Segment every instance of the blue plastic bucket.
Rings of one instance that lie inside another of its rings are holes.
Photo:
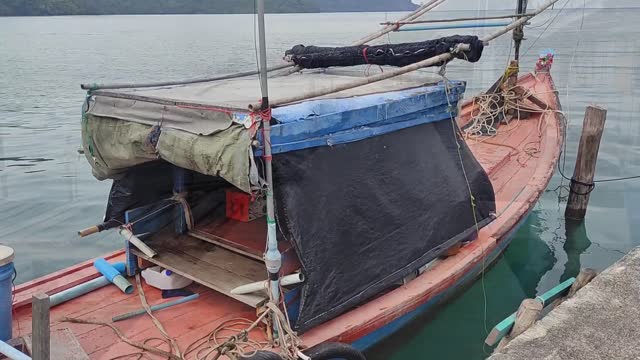
[[[13,259],[14,255],[13,249],[6,246],[0,245],[0,340],[6,341],[12,338],[12,280],[14,273]]]

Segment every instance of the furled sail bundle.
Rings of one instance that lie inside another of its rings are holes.
[[[455,35],[421,42],[394,44],[387,44],[375,46],[366,45],[342,47],[324,47],[297,45],[285,52],[285,58],[303,68],[311,69],[337,66],[374,65],[406,66],[441,54],[450,52],[459,44],[468,44],[471,48],[466,51],[455,52],[455,57],[476,63],[481,57],[484,45],[482,41],[476,36],[465,36]]]

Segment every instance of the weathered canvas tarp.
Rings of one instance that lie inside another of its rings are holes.
[[[163,128],[159,135],[156,147],[151,139],[153,127],[149,125],[86,114],[82,126],[82,136],[85,155],[92,167],[94,176],[99,179],[117,178],[133,166],[159,159],[163,159],[175,165],[207,175],[219,176],[243,191],[250,192],[249,172],[250,168],[250,147],[251,141],[249,134],[243,126],[234,124],[223,130],[207,136],[203,136],[171,128]]]
[[[91,91],[87,113],[97,116],[129,121],[152,126],[161,123],[163,127],[177,129],[197,134],[208,135],[227,128],[234,122],[241,122],[249,117],[248,105],[261,99],[258,77],[249,77],[201,83],[160,87]],[[333,87],[354,81],[356,78],[365,76],[365,68],[352,71],[317,70],[293,76],[277,76],[270,79],[269,90],[271,98],[287,97],[316,90],[320,88]],[[325,96],[320,98],[343,98],[415,88],[435,81],[430,74],[408,74],[399,77]]]

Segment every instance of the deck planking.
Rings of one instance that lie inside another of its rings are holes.
[[[133,252],[139,257],[173,271],[196,282],[208,287],[253,307],[257,307],[263,304],[268,298],[266,293],[255,293],[243,295],[232,294],[231,290],[239,286],[269,279],[263,263],[235,253],[218,246],[196,239],[188,235],[176,236],[167,232],[154,237],[147,241],[148,245],[159,253],[152,258],[134,249]]]

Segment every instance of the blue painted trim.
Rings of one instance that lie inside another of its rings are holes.
[[[492,22],[488,23],[474,23],[460,24],[442,25],[424,26],[402,27],[395,31],[403,32],[412,31],[420,31],[439,30],[450,29],[473,28],[478,28],[497,27],[508,26],[512,22]]]
[[[186,186],[187,170],[181,167],[173,166],[173,191],[174,195],[186,192],[187,190]],[[175,220],[174,225],[176,235],[177,234],[185,234],[188,229],[185,213],[183,208],[178,202],[173,211]]]
[[[449,119],[456,116],[456,109],[451,113],[447,112],[435,113],[430,113],[418,116],[411,114],[412,120],[394,122],[390,124],[383,122],[378,126],[374,127],[364,127],[357,129],[353,129],[317,138],[301,140],[297,142],[278,144],[272,144],[272,151],[274,154],[288,152],[308,148],[324,146],[331,146],[353,142],[376,136],[378,136],[406,128],[428,123]]]
[[[371,347],[400,329],[412,320],[450,298],[461,288],[471,283],[478,275],[482,273],[482,263],[475,266],[450,287],[432,298],[414,310],[404,315],[399,317],[386,325],[353,342],[352,345],[359,350],[363,351]],[[493,263],[512,241],[515,234],[520,227],[524,224],[530,213],[527,213],[503,238],[495,249],[491,253],[487,255],[487,261],[484,262],[485,267],[489,267]]]
[[[448,97],[444,83],[412,89],[341,99],[321,99],[274,109],[273,115],[280,123],[272,126],[271,137],[272,150],[274,154],[321,146],[329,146],[356,141],[421,124],[448,119],[457,112],[457,104],[464,94],[466,83],[458,81],[450,83]],[[262,150],[256,150],[256,156],[262,155]],[[263,143],[262,135],[258,133],[258,140]]]
[[[137,266],[138,260],[137,256],[131,252],[131,246],[130,242],[125,239],[124,241],[125,245],[125,257],[126,275],[130,277],[134,276],[138,270]],[[125,223],[131,223],[131,218],[130,213],[128,210],[125,214]]]

